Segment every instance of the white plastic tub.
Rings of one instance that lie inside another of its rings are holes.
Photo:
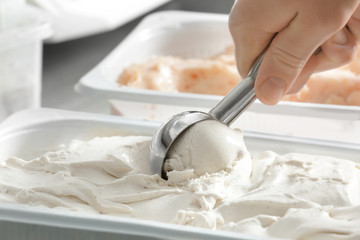
[[[0,122],[12,113],[23,109],[40,107],[41,103],[42,46],[42,40],[51,34],[50,23],[46,16],[38,9],[26,5],[23,0],[1,0],[0,3]]]
[[[176,11],[165,11],[152,14],[145,18],[127,38],[122,42],[101,62],[81,79],[75,87],[76,91],[84,95],[102,97],[110,100],[111,109],[114,114],[146,119],[165,120],[177,113],[189,110],[196,110],[207,111],[214,106],[221,100],[222,96],[185,93],[173,93],[124,87],[119,87],[116,81],[123,69],[133,63],[146,61],[151,57],[157,55],[172,55],[184,57],[209,57],[223,50],[232,43],[227,22],[228,16],[223,14],[216,14]],[[342,141],[360,143],[360,107],[290,102],[281,102],[275,106],[267,106],[257,101],[234,123],[243,129],[263,132]]]
[[[214,231],[210,230],[142,220],[94,214],[84,214],[72,212],[0,203],[0,225],[1,239],[98,239],[207,239],[261,239],[254,237],[232,232]],[[71,112],[47,109],[21,111],[15,114],[0,125],[0,162],[13,155],[28,159],[39,155],[75,138],[85,140],[98,136],[109,136],[126,133],[151,135],[159,126],[158,122],[139,120],[107,115],[101,115]],[[281,154],[292,152],[308,153],[346,158],[360,163],[359,155],[360,145],[356,144],[344,144],[337,142],[321,141],[282,136],[245,132],[245,140],[249,150],[254,155],[265,150],[273,150]]]

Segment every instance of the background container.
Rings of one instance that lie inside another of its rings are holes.
[[[10,114],[23,109],[40,107],[41,103],[41,81],[42,59],[42,40],[51,35],[50,23],[47,17],[39,10],[25,4],[24,0],[1,0],[0,3],[0,121],[4,119]]]
[[[146,119],[165,120],[177,113],[190,110],[196,110],[207,111],[214,106],[221,100],[222,96],[201,94],[164,92],[120,86],[116,82],[123,69],[134,63],[143,62],[157,55],[170,55],[184,57],[207,58],[222,51],[233,43],[228,28],[228,14],[218,14],[178,11],[166,11],[155,13],[148,16],[102,61],[82,78],[74,88],[81,94],[109,99],[113,115],[114,114]],[[256,100],[250,108],[233,124],[244,130],[257,131],[275,134],[280,134],[340,141],[360,143],[360,106],[348,106],[294,102],[288,102],[282,101],[274,106],[267,106]]]

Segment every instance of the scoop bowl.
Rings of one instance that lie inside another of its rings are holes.
[[[167,180],[167,175],[163,168],[164,162],[168,154],[169,150],[178,137],[187,129],[198,122],[206,120],[216,120],[227,125],[229,125],[236,120],[238,116],[247,109],[250,104],[256,99],[254,87],[258,70],[264,55],[262,54],[258,59],[251,69],[247,77],[242,80],[208,113],[193,111],[185,112],[175,115],[167,122],[162,125],[153,136],[150,147],[150,165],[154,174],[159,174],[162,178]]]
[[[168,152],[172,145],[181,134],[187,129],[193,125],[201,121],[208,120],[217,120],[212,116],[207,113],[195,111],[189,111],[180,113],[174,116],[167,122],[162,125],[156,132],[153,136],[150,147],[150,165],[152,169],[153,173],[159,173],[163,179],[167,179],[166,173],[163,169],[164,160],[166,159]]]

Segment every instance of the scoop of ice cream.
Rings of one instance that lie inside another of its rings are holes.
[[[249,159],[247,150],[243,140],[243,135],[241,131],[229,128],[229,127],[215,120],[207,120],[195,124],[180,135],[171,148],[165,161],[164,170],[167,172],[175,170],[178,171],[182,171],[192,169],[197,176],[203,175],[205,173],[213,173],[233,167],[236,161],[242,159],[247,162],[247,172],[251,172],[251,157]]]

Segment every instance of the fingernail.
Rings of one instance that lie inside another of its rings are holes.
[[[334,35],[333,39],[333,43],[340,45],[345,45],[347,43],[348,39],[346,33],[342,30],[338,32]]]
[[[286,83],[281,79],[274,77],[270,77],[264,82],[260,89],[261,93],[261,95],[269,101],[275,103],[279,102],[284,95],[285,93]]]

